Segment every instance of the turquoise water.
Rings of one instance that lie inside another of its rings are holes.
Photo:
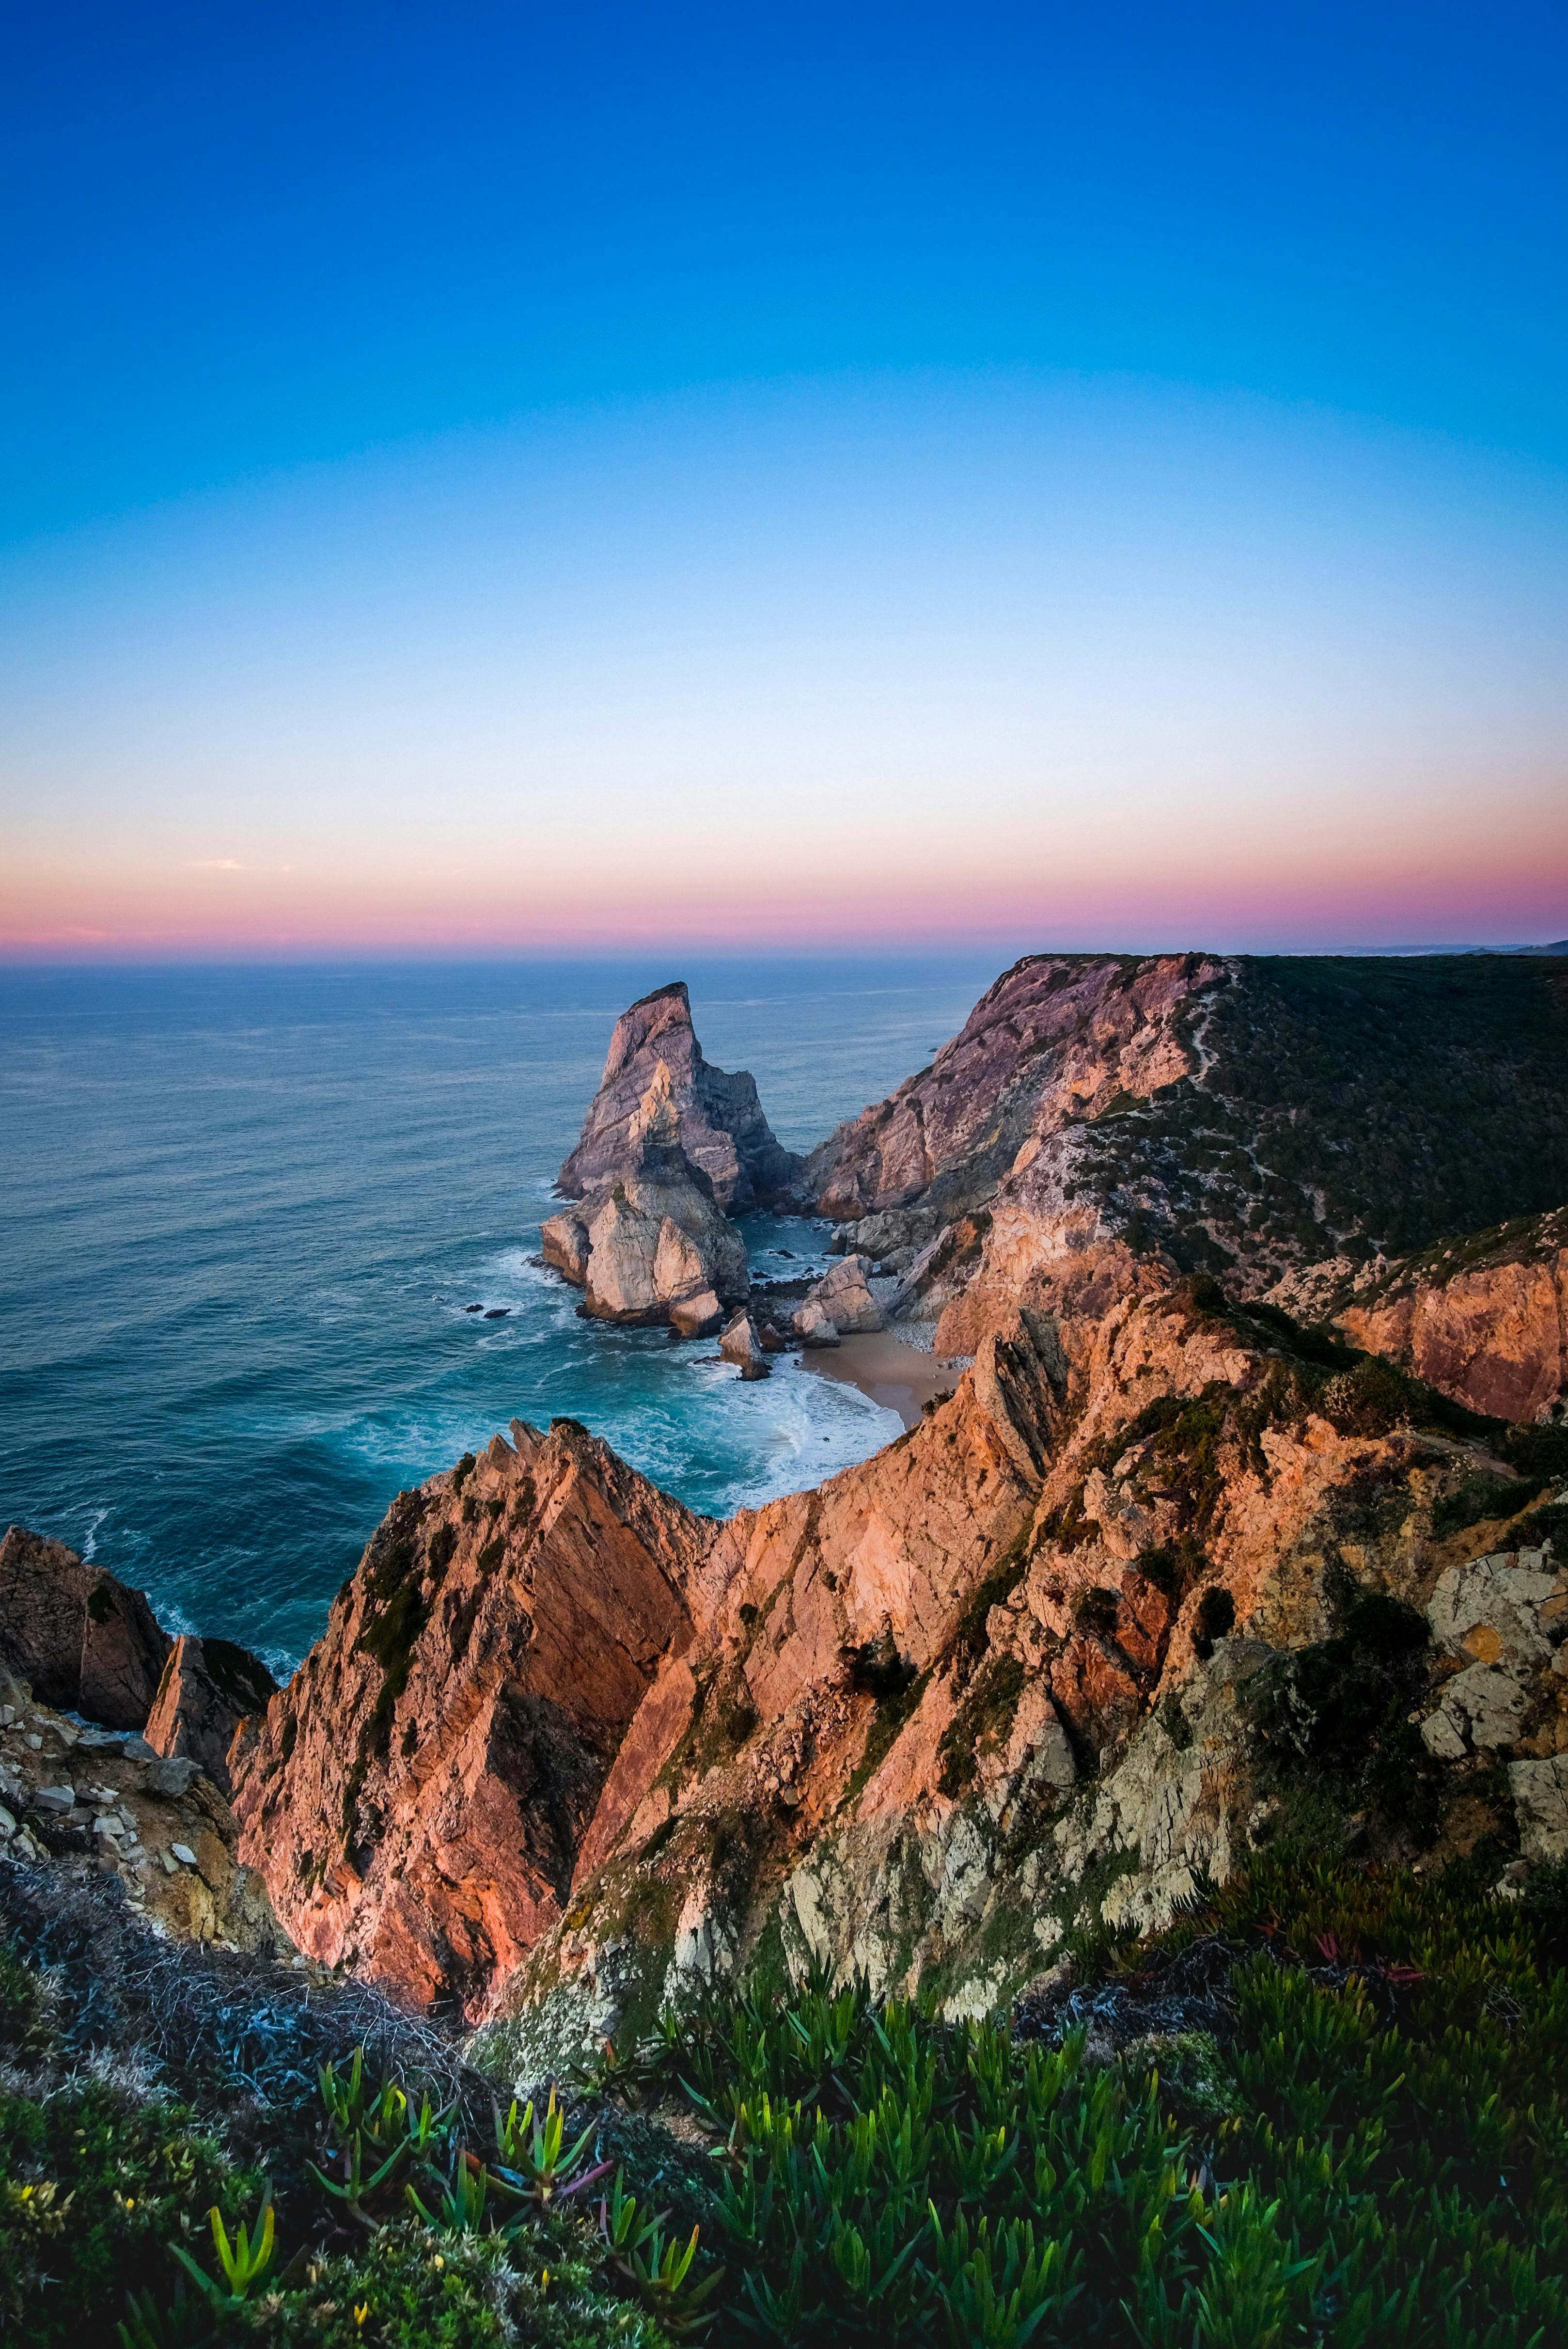
[[[619,1009],[655,984],[686,976],[704,1050],[719,1065],[750,1067],[779,1138],[801,1150],[922,1063],[966,1015],[995,968],[965,962],[615,964],[0,972],[0,1516],[57,1536],[147,1591],[167,1624],[224,1632],[288,1669],[320,1632],[330,1600],[394,1494],[480,1444],[512,1417],[576,1416],[691,1506],[717,1514],[811,1484],[888,1442],[898,1422],[858,1392],[785,1363],[766,1384],[747,1386],[705,1346],[671,1346],[663,1331],[614,1331],[577,1318],[575,1294],[531,1262],[555,1172],[575,1137]],[[826,1226],[751,1218],[748,1235],[758,1270],[794,1269],[769,1251],[820,1252]]]

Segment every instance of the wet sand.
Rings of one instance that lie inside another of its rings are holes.
[[[906,1430],[919,1423],[923,1402],[953,1392],[966,1365],[951,1363],[911,1347],[888,1333],[847,1335],[836,1348],[805,1350],[802,1366],[817,1374],[856,1386],[877,1402],[898,1413]]]

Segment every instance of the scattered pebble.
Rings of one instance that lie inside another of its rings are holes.
[[[170,1847],[173,1857],[178,1861],[188,1867],[194,1868],[197,1864],[197,1857],[190,1847],[182,1843],[175,1842]]]

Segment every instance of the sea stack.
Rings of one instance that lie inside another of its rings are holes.
[[[686,1152],[670,1069],[661,1060],[622,1138],[623,1158],[608,1181],[577,1209],[563,1211],[543,1224],[542,1237],[545,1260],[585,1290],[585,1309],[594,1318],[637,1323],[671,1321],[686,1336],[712,1328],[721,1305],[745,1302],[749,1288],[746,1242],[717,1205],[712,1182]]]
[[[741,1214],[755,1206],[793,1202],[803,1163],[779,1143],[763,1113],[754,1079],[747,1071],[727,1072],[706,1061],[693,1028],[687,987],[677,980],[631,1005],[615,1024],[598,1091],[585,1117],[579,1143],[561,1169],[557,1188],[566,1197],[580,1198],[603,1191],[629,1164],[633,1148],[632,1128],[659,1069],[664,1071],[686,1158],[707,1178],[716,1205],[727,1215]]]

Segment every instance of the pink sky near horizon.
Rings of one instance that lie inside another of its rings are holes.
[[[539,883],[469,874],[434,875],[422,881],[244,869],[228,859],[125,885],[115,876],[0,875],[0,960],[22,963],[569,954],[639,947],[833,951],[1003,942],[1153,951],[1190,946],[1258,952],[1389,950],[1415,946],[1542,943],[1568,936],[1568,814],[1547,838],[1438,842],[1398,861],[1353,861],[1299,842],[1252,854],[1155,861],[1154,869],[1090,867],[934,873],[910,860],[894,872],[826,871],[698,881],[686,891],[664,876],[645,889],[624,875],[608,885],[558,873]]]
[[[1568,481],[1549,469],[1316,410],[1151,385],[1024,374],[727,387],[400,447],[203,494],[0,554],[0,960],[563,953],[644,944],[828,949],[969,943],[1309,949],[1550,941],[1568,931]]]

